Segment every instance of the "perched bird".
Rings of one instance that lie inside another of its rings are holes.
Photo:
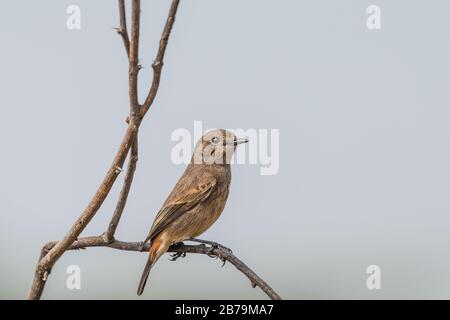
[[[232,132],[222,129],[206,132],[198,142],[188,166],[157,214],[147,237],[143,243],[150,241],[149,257],[143,271],[137,291],[138,296],[142,294],[151,268],[156,262],[168,249],[172,245],[198,236],[204,232],[218,219],[224,208],[229,192],[229,187],[231,179],[230,160],[238,144],[247,143],[248,139],[238,139]]]

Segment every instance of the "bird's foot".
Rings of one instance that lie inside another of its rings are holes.
[[[190,238],[189,241],[201,243],[203,246],[207,245],[211,246],[210,247],[206,253],[206,255],[212,258],[220,258],[222,262],[223,262],[222,267],[226,264],[226,259],[223,254],[219,256],[213,252],[215,249],[219,249],[220,251],[225,252],[229,254],[232,254],[232,250],[218,243],[206,240],[199,239],[195,238]]]
[[[178,252],[171,254],[169,260],[171,261],[175,261],[179,258],[184,258],[186,257],[186,253],[184,252]]]
[[[212,241],[205,240],[193,238],[192,238],[188,241],[196,242],[209,245],[211,246],[209,253],[213,253],[211,252],[215,249],[219,249],[226,252],[231,254],[232,252],[232,250],[231,249],[220,244]]]
[[[230,249],[217,244],[213,244],[209,249],[206,254],[208,256],[215,259],[220,258],[220,259],[223,263],[221,267],[225,267],[224,266],[226,262],[227,261],[225,257],[214,254],[214,250],[217,249],[224,251],[225,251],[231,254],[232,252]]]
[[[214,249],[216,249],[216,247],[211,246],[206,253],[207,256],[211,258],[217,258],[217,255],[214,254]]]
[[[183,258],[186,257],[186,253],[184,252],[176,252],[172,254],[171,253],[169,260],[171,261],[175,261],[179,258]],[[175,247],[184,245],[184,243],[183,242],[177,242],[179,243],[174,243],[171,245]]]

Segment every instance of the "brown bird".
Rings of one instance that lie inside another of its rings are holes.
[[[151,268],[156,262],[168,249],[172,245],[198,236],[204,232],[218,219],[224,208],[228,196],[231,177],[230,160],[238,144],[247,143],[248,139],[238,139],[232,132],[222,129],[207,132],[198,142],[191,159],[190,163],[157,214],[149,233],[143,244],[150,242],[149,256],[139,283],[137,294],[142,295]]]

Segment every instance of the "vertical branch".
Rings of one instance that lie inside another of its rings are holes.
[[[129,53],[129,91],[131,112],[131,116],[137,116],[139,107],[137,87],[139,66],[138,65],[139,38],[140,20],[140,0],[133,0],[132,5],[132,16],[131,35],[131,39]]]
[[[136,169],[136,165],[138,160],[138,142],[137,131],[134,140],[133,144],[131,148],[131,155],[129,159],[126,175],[124,179],[124,183],[112,218],[110,222],[107,230],[104,235],[105,240],[108,242],[114,241],[114,235],[127,201],[128,196],[133,180],[134,173]]]
[[[132,7],[132,17],[131,44],[128,39],[128,33],[124,42],[127,52],[129,60],[129,88],[130,110],[130,114],[136,122],[141,121],[137,115],[139,107],[137,91],[138,75],[139,67],[138,63],[139,51],[140,14],[140,0],[133,0]],[[105,240],[108,242],[113,241],[115,232],[126,204],[136,168],[138,157],[138,131],[132,139],[133,141],[131,148],[131,153],[124,182],[112,218],[104,235]],[[120,21],[121,29],[127,30],[126,20],[126,16],[124,0],[119,0]],[[128,116],[128,121],[131,119]]]
[[[130,42],[128,34],[126,18],[126,15],[125,4],[124,0],[118,0],[119,9],[120,21],[120,25],[117,29],[116,27],[117,32],[121,35],[128,58],[129,57],[130,49]]]
[[[179,3],[179,0],[173,0],[171,5],[166,23],[161,37],[160,42],[159,48],[155,59],[152,65],[154,76],[153,74],[153,79],[152,84],[146,99],[142,106],[140,112],[140,116],[143,117],[152,105],[157,93],[159,86],[162,69],[164,61],[164,58],[168,42],[172,29],[175,19]]]
[[[128,127],[119,148],[107,173],[98,189],[86,207],[61,241],[52,243],[50,247],[44,246],[35,269],[31,287],[27,299],[40,299],[50,271],[59,258],[71,247],[102,205],[121,171],[126,158],[131,148],[131,155],[123,187],[111,222],[103,237],[98,238],[99,243],[104,243],[106,238],[113,239],[115,232],[125,205],[132,181],[136,166],[138,149],[137,140],[138,129],[145,114],[153,101],[153,96],[147,106],[146,111],[142,113],[138,101],[137,87],[139,66],[138,61],[140,16],[140,0],[132,0],[132,17],[131,40],[129,39],[127,30],[125,5],[124,0],[119,0],[120,26],[117,31],[122,37],[129,60],[129,90],[131,115],[128,120]],[[160,45],[157,61],[153,64],[153,70],[160,70],[154,74],[150,95],[155,95],[158,87],[161,70],[158,61],[162,62],[170,33],[175,17],[176,10],[179,0],[174,0],[169,15]]]

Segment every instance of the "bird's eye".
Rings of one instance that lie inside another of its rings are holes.
[[[219,142],[219,138],[217,137],[213,137],[211,140],[211,141],[213,144],[217,144]]]

